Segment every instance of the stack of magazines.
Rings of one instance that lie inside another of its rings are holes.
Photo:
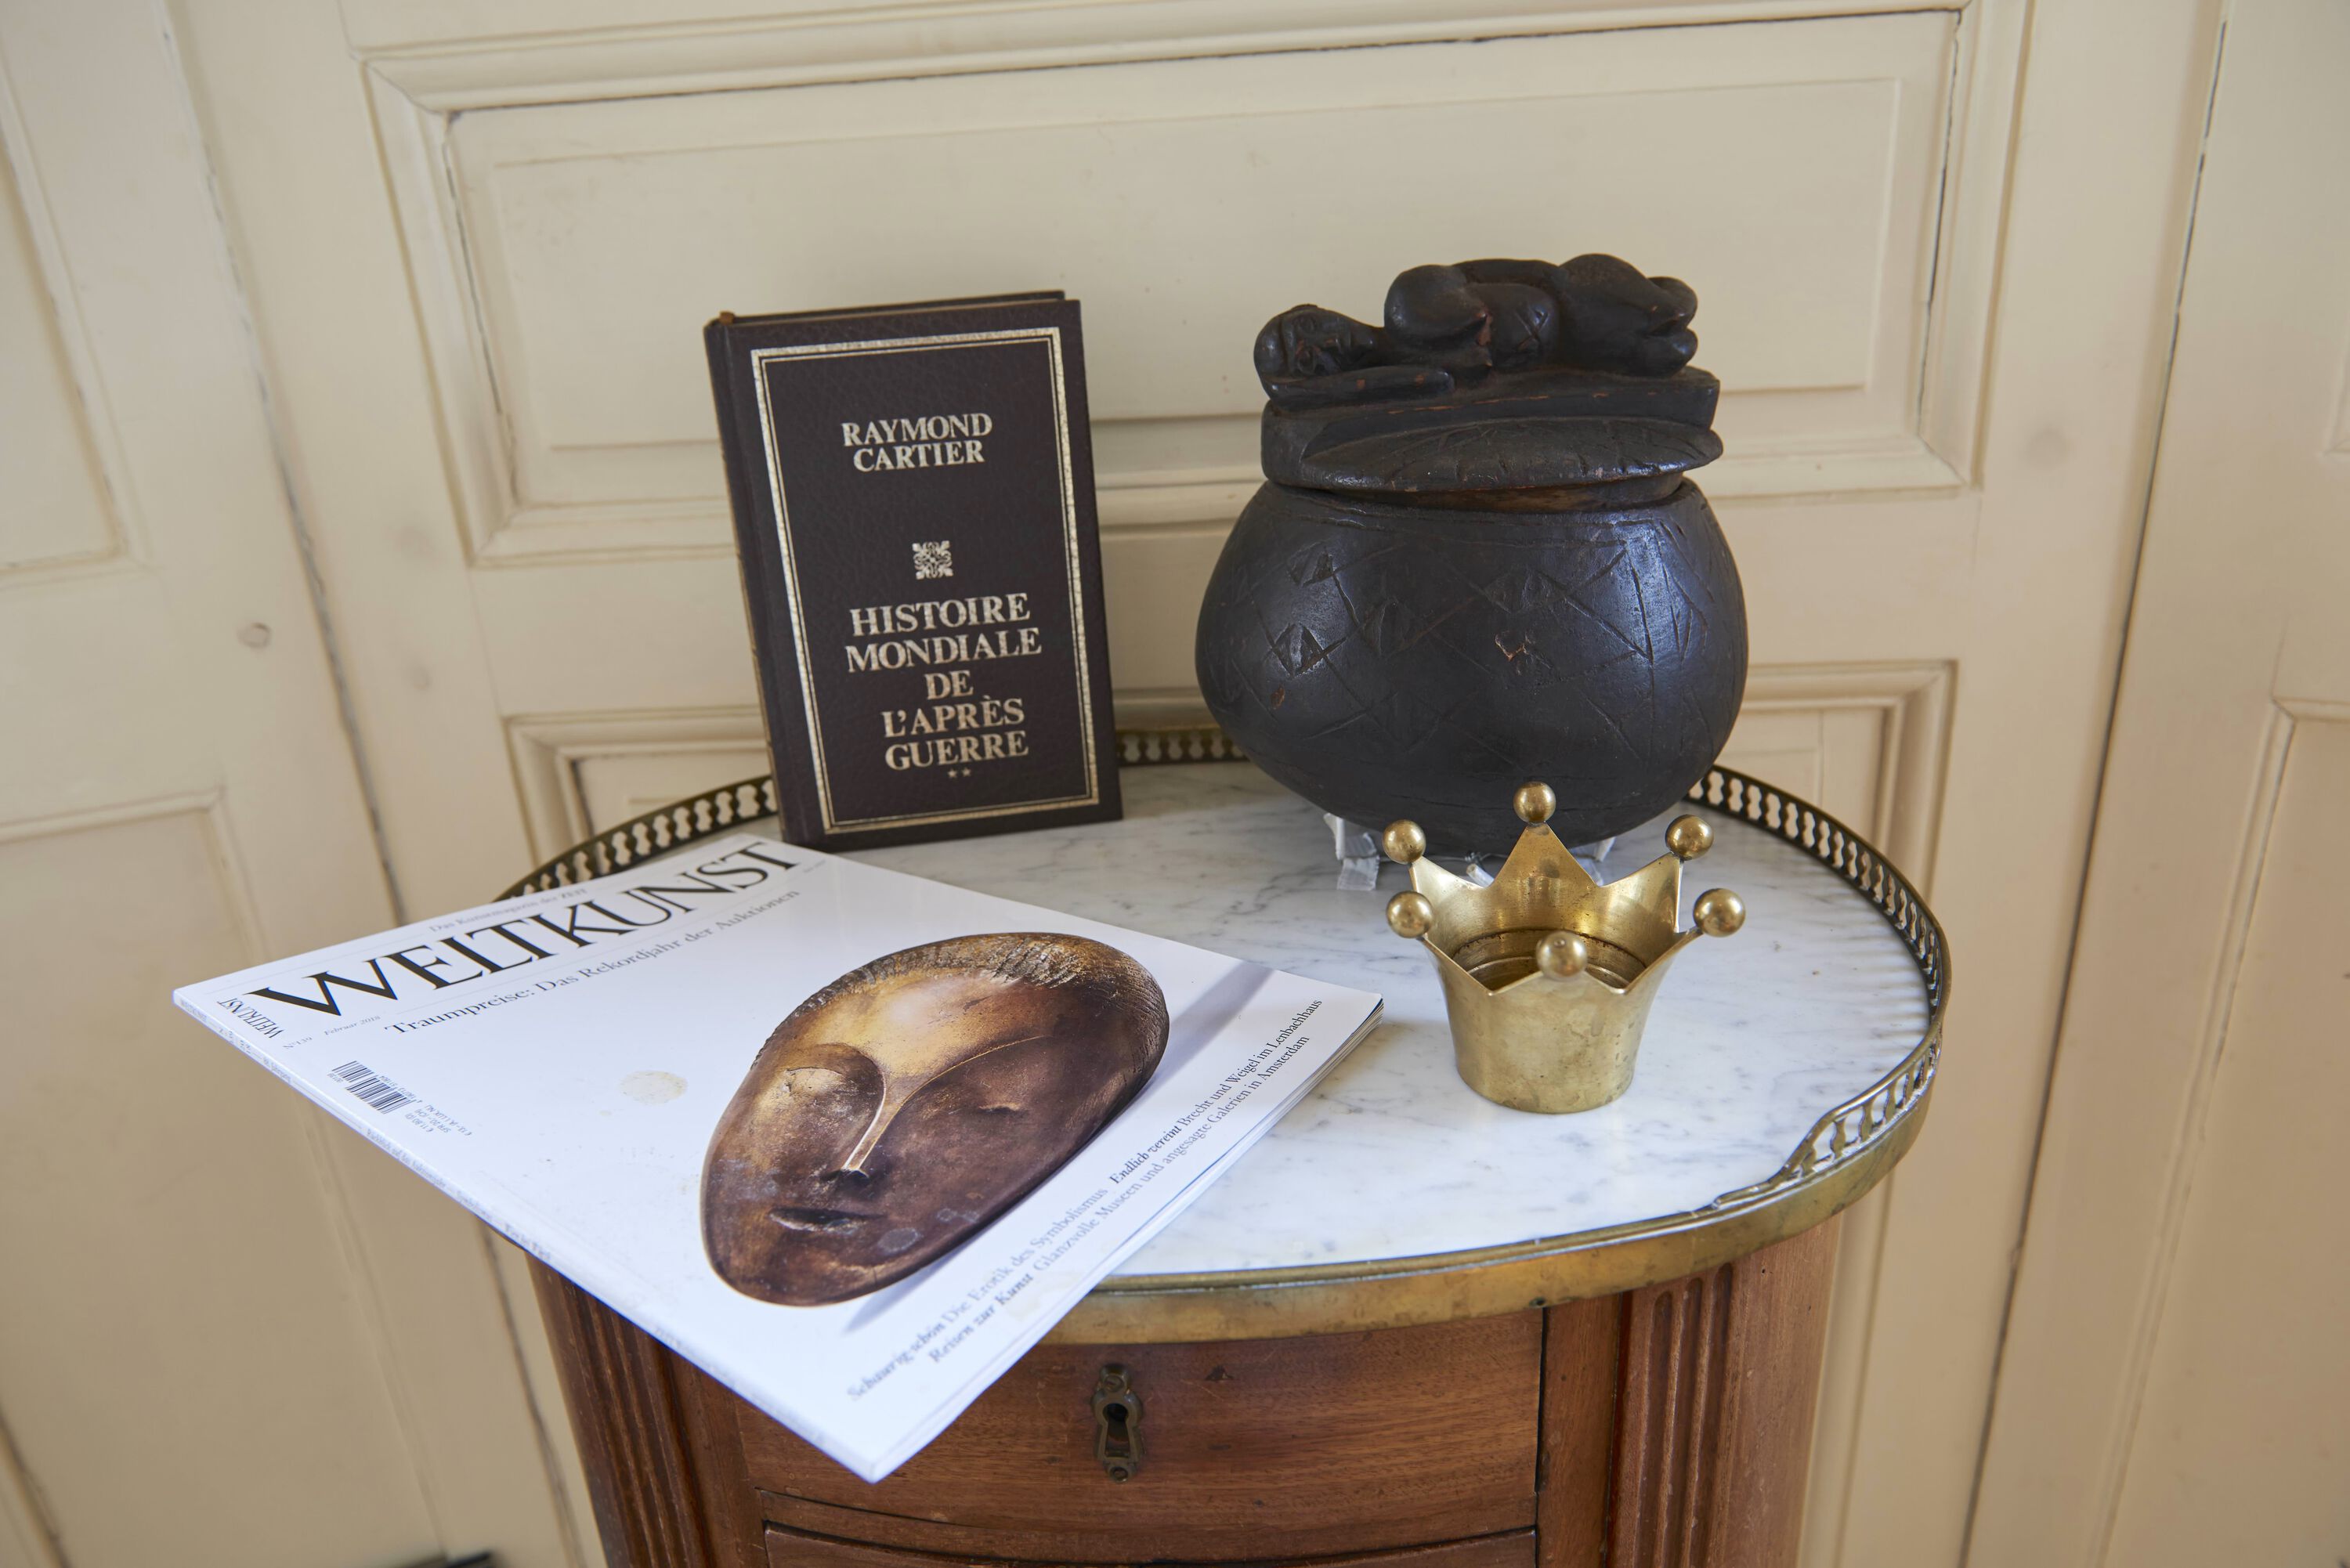
[[[1238,1158],[1376,1023],[1380,999],[1150,937],[741,834],[615,876],[500,902],[179,990],[179,1005],[516,1242],[866,1480],[878,1481],[935,1437],[1101,1280]]]

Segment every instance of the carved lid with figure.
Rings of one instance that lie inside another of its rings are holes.
[[[1410,268],[1393,280],[1377,327],[1316,306],[1297,306],[1268,321],[1255,342],[1254,363],[1268,397],[1262,434],[1264,472],[1274,482],[1315,489],[1489,506],[1506,497],[1644,480],[1663,483],[1721,455],[1721,441],[1711,428],[1719,392],[1717,379],[1692,365],[1696,294],[1678,278],[1647,275],[1617,257],[1591,254],[1563,263],[1492,259]]]

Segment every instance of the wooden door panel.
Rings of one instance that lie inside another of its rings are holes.
[[[2340,1160],[2350,948],[2342,897],[2350,865],[2343,807],[2350,791],[2350,443],[2343,440],[2350,360],[2350,108],[2337,79],[2350,50],[2350,13],[2326,0],[2247,0],[2232,6],[2212,89],[2162,434],[2055,1073],[1982,1478],[1972,1563],[2045,1562],[2064,1568],[2338,1560],[2350,1544],[2350,1502],[2342,1456],[2350,1447],[2350,1363],[2338,1305],[2350,1281],[2340,1240],[2350,1191]]]
[[[367,1324],[351,1307],[340,1212],[318,1182],[312,1111],[171,1008],[168,986],[254,961],[253,914],[224,878],[224,822],[216,811],[185,805],[90,826],[0,835],[0,887],[28,896],[0,896],[0,947],[9,954],[8,1046],[0,1052],[0,1399],[11,1442],[0,1462],[20,1461],[76,1563],[115,1564],[246,1551],[258,1562],[290,1564],[343,1558],[356,1541],[412,1546],[428,1528],[407,1496],[377,1483],[408,1467]],[[160,1507],[126,1506],[127,1494],[157,1499]]]
[[[10,500],[0,518],[0,572],[92,563],[120,551],[123,543],[118,516],[108,496],[91,429],[78,392],[74,359],[88,353],[77,322],[61,318],[46,283],[40,248],[47,226],[35,226],[9,161],[0,158],[0,360],[10,371],[0,382],[0,493]]]
[[[1269,312],[1305,296],[1369,310],[1396,266],[1473,252],[1619,251],[1690,278],[1706,299],[1703,358],[1728,379],[1731,455],[1706,475],[1746,577],[1758,677],[1744,748],[1862,817],[1929,889],[1960,950],[1982,944],[2008,967],[1967,1005],[1929,1136],[1882,1200],[1848,1225],[1821,1429],[1820,1563],[1955,1561],[2002,1325],[2127,595],[2212,24],[2212,0],[1986,1],[1903,14],[1783,3],[1454,5],[1436,0],[1208,0],[1153,5],[718,7],[692,0],[174,0],[193,86],[367,752],[390,861],[417,905],[458,905],[565,826],[733,769],[756,705],[691,330],[717,307],[1061,283],[1085,299],[1102,423],[1104,554],[1120,712],[1163,719],[1194,703],[1188,649],[1195,594],[1253,481],[1246,340]],[[1303,177],[1329,201],[1284,201]]]
[[[1923,877],[1930,867],[1930,836],[1945,742],[1950,670],[1945,664],[1919,663],[1871,667],[1760,667],[1751,672],[1746,705],[1721,761],[1814,801],[1896,855],[1905,868]],[[536,854],[543,857],[661,805],[768,771],[762,720],[754,709],[743,708],[530,715],[509,719],[506,728]],[[1123,716],[1137,723],[1199,722],[1190,704],[1144,705]]]
[[[2350,1189],[2338,1162],[2343,1110],[2350,1097],[2350,937],[2342,895],[2350,881],[2350,706],[2294,724],[2227,1018],[2223,1047],[2146,1376],[2146,1387],[2107,1558],[2113,1564],[2185,1565],[2221,1561],[2321,1562],[2350,1541],[2350,1494],[2342,1457],[2350,1453],[2350,1338],[2342,1332],[2341,1303],[2350,1299],[2350,1250],[2338,1243]]]
[[[390,923],[392,909],[307,573],[285,464],[168,16],[145,3],[34,0],[0,8],[0,942],[6,950],[8,1024],[0,1028],[0,1562],[53,1568],[190,1560],[276,1565],[410,1561],[494,1535],[512,1568],[570,1568],[479,1228],[408,1173],[304,1106],[171,1005],[172,987]]]
[[[1113,527],[1162,521],[1170,504],[1223,513],[1230,485],[1254,480],[1260,399],[1245,353],[1272,301],[1312,296],[1371,316],[1389,277],[1426,250],[1565,255],[1605,241],[1644,265],[1704,278],[1710,367],[1723,378],[1726,459],[1708,477],[1717,493],[1886,485],[1906,457],[1908,483],[1951,483],[1918,425],[1955,21],[1945,12],[1736,27],[1325,52],[1311,57],[1226,56],[1070,69],[497,108],[394,120],[456,184],[403,189],[402,225],[452,312],[426,316],[452,423],[504,426],[508,442],[466,444],[466,524],[474,550],[493,558],[727,545],[731,536],[697,328],[721,300],[768,310],[1062,286],[1087,306],[1089,397],[1104,519]],[[1639,156],[1617,151],[1637,125]],[[1410,220],[1364,225],[1388,209]]]

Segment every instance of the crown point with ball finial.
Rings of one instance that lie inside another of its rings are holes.
[[[1692,911],[1694,923],[1708,936],[1725,937],[1738,932],[1745,921],[1746,912],[1742,898],[1728,889],[1717,888],[1702,893],[1695,901]]]
[[[1541,972],[1555,979],[1565,980],[1582,972],[1588,962],[1588,947],[1580,935],[1571,931],[1554,931],[1542,940],[1535,950],[1535,961]]]
[[[1745,924],[1745,906],[1735,892],[1715,888],[1696,898],[1691,923],[1681,926],[1686,864],[1711,848],[1715,831],[1698,815],[1680,815],[1664,832],[1670,850],[1614,883],[1601,883],[1575,858],[1549,821],[1558,803],[1551,785],[1530,780],[1515,790],[1513,807],[1524,825],[1503,865],[1483,883],[1455,873],[1428,857],[1426,835],[1414,821],[1394,821],[1380,837],[1387,855],[1407,865],[1411,887],[1385,904],[1389,929],[1429,950],[1438,971],[1460,1075],[1475,1093],[1514,1109],[1562,1114],[1605,1105],[1627,1091],[1651,1002],[1674,956],[1706,935],[1729,936]]]
[[[1404,891],[1397,894],[1389,902],[1387,909],[1388,922],[1395,934],[1407,939],[1421,938],[1432,928],[1434,921],[1433,906],[1425,896],[1415,891]]]
[[[1679,859],[1686,861],[1703,856],[1712,846],[1714,833],[1704,820],[1693,815],[1685,815],[1676,819],[1668,828],[1666,838],[1668,848]]]

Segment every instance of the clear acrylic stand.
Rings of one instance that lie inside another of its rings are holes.
[[[1334,850],[1339,865],[1335,886],[1340,891],[1369,891],[1378,888],[1383,857],[1377,832],[1325,812],[1322,817],[1333,834]],[[1479,886],[1489,885],[1505,857],[1499,854],[1465,859],[1440,857],[1431,857]],[[1613,836],[1594,844],[1575,847],[1573,853],[1596,876],[1600,876],[1605,860],[1616,841]]]

